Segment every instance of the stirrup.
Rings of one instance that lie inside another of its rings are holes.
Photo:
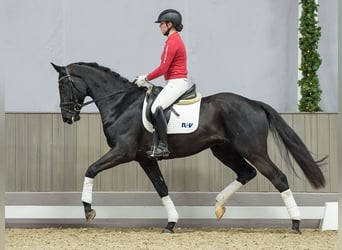
[[[149,151],[147,151],[147,154],[151,157],[160,159],[158,158],[164,158],[169,157],[170,152],[169,151],[167,148],[164,148],[153,146],[151,150]]]

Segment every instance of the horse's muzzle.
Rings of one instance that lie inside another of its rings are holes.
[[[63,121],[64,123],[73,124],[75,122],[80,120],[80,116],[78,115],[74,116],[68,117],[63,117]]]
[[[65,123],[72,124],[73,123],[73,119],[71,118],[69,118],[63,117],[63,122]]]

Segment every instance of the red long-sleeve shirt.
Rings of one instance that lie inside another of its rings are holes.
[[[164,75],[165,80],[180,78],[187,78],[187,60],[186,49],[184,44],[178,32],[174,32],[166,40],[163,52],[161,56],[161,62],[159,66],[153,71],[146,76],[149,81],[161,76]]]

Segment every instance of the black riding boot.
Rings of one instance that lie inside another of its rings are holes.
[[[165,117],[164,112],[161,106],[158,106],[154,115],[153,116],[155,124],[154,131],[154,145],[152,148],[152,150],[147,152],[151,157],[157,158],[161,158],[168,157],[170,153],[168,149],[167,136],[167,122]]]

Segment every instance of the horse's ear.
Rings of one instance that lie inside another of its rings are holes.
[[[58,73],[61,73],[64,68],[64,67],[56,65],[55,64],[51,62],[51,64]]]

